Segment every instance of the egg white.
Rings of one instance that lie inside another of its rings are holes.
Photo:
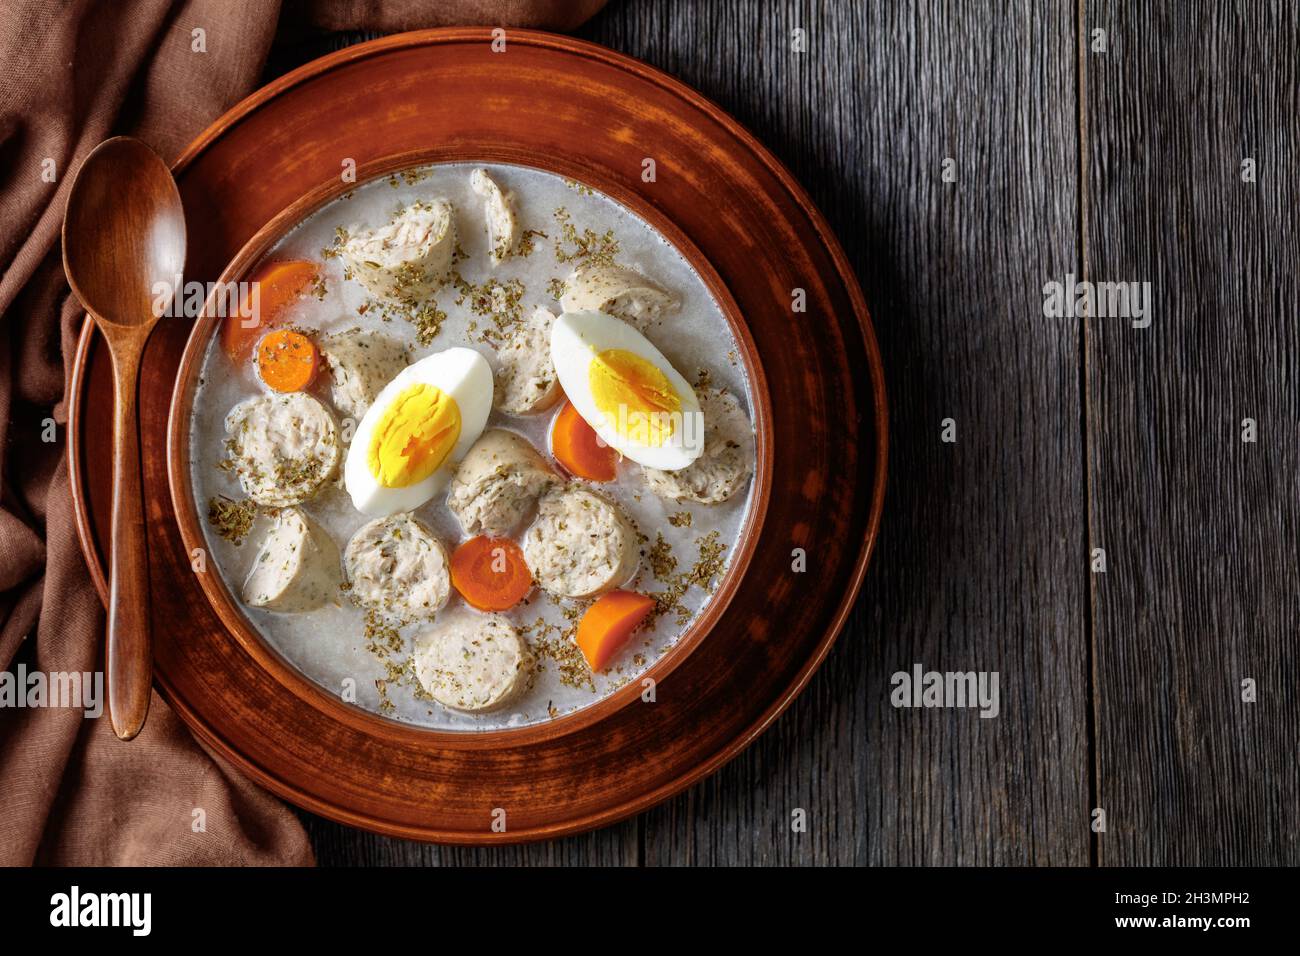
[[[379,517],[412,510],[425,503],[446,487],[457,465],[481,434],[491,411],[493,395],[493,377],[488,361],[474,349],[456,347],[432,354],[407,367],[384,386],[356,428],[347,455],[344,468],[344,485],[356,509],[367,516]],[[459,438],[445,462],[427,478],[405,487],[395,488],[383,487],[369,470],[368,451],[374,432],[385,412],[403,390],[414,384],[425,384],[437,388],[454,400],[459,408],[461,423]]]
[[[638,464],[665,471],[680,470],[698,458],[703,449],[703,425],[700,404],[693,388],[676,370],[665,356],[633,326],[611,315],[595,311],[564,313],[554,323],[551,335],[551,358],[562,388],[575,409],[605,443]],[[642,445],[621,436],[597,405],[589,384],[589,367],[594,355],[612,349],[628,351],[651,363],[663,373],[680,398],[682,422],[661,446]],[[688,422],[687,416],[696,416]]]

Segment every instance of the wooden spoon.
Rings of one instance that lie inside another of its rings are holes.
[[[163,160],[140,140],[118,136],[102,143],[86,157],[73,182],[64,219],[62,237],[64,268],[72,289],[96,323],[111,353],[115,382],[114,481],[106,662],[110,721],[119,739],[132,740],[144,725],[150,702],[152,667],[148,597],[148,568],[145,536],[137,407],[138,375],[145,344],[160,315],[179,294],[178,281],[184,267],[186,240],[184,213],[175,181]],[[155,283],[165,283],[169,293],[160,298]]]

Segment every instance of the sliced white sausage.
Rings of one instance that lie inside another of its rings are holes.
[[[452,481],[447,500],[448,507],[457,518],[467,536],[482,534],[505,535],[515,530],[541,495],[558,480],[542,457],[529,441],[516,433],[501,429],[485,431],[462,460]]]
[[[561,395],[561,388],[552,363],[550,348],[551,329],[557,317],[548,310],[538,307],[526,322],[515,327],[510,336],[498,350],[498,372],[495,379],[494,405],[500,410],[510,415],[523,415],[544,410],[554,405]]]
[[[565,312],[599,311],[622,318],[642,330],[652,321],[677,310],[681,306],[678,298],[637,271],[610,263],[599,263],[579,265],[565,280],[561,306]]]
[[[626,582],[637,571],[639,552],[635,529],[619,505],[579,485],[569,485],[549,492],[540,499],[537,518],[525,535],[523,548],[526,561],[540,587],[556,596],[576,598],[589,597],[615,588]]]
[[[263,542],[242,588],[244,601],[249,605],[287,612],[310,611],[338,597],[341,578],[338,548],[327,532],[297,508],[284,508],[279,510],[274,523]]]
[[[437,701],[447,707],[468,712],[489,711],[517,698],[530,685],[535,669],[535,659],[524,640],[506,619],[496,614],[484,614],[458,608],[439,615],[433,627],[417,638],[413,658],[414,671],[422,686]]]
[[[430,296],[450,278],[456,241],[453,207],[446,199],[412,202],[386,224],[375,229],[351,228],[342,252],[345,264],[353,277],[375,296],[409,303]]]
[[[328,364],[331,378],[331,400],[340,413],[359,422],[381,389],[407,365],[408,356],[405,347],[394,339],[381,333],[356,328],[324,337],[320,344],[322,354]]]
[[[708,504],[723,503],[745,487],[754,465],[755,445],[752,426],[736,398],[730,393],[711,388],[697,389],[704,421],[704,447],[701,455],[685,468],[673,472],[644,468],[643,472],[647,485],[657,496],[678,501],[692,501]]]
[[[485,213],[489,234],[490,261],[495,265],[506,259],[513,253],[518,237],[517,218],[513,208],[513,194],[502,189],[484,169],[478,168],[471,172],[471,186],[475,193],[484,199]]]
[[[242,401],[229,412],[225,421],[229,466],[237,475],[247,495],[260,505],[283,507],[297,504],[315,495],[334,474],[340,457],[337,428],[330,412],[316,399],[303,392],[262,395]]]
[[[450,593],[449,561],[445,548],[428,527],[409,514],[399,514],[370,521],[353,535],[344,551],[344,569],[352,598],[361,606],[401,620],[431,617],[445,605]]]

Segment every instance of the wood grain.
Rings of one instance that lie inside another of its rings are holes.
[[[1294,4],[1198,2],[1156,5],[1088,2],[1086,28],[1107,30],[1109,52],[1084,54],[1087,88],[1087,273],[1095,281],[1151,281],[1155,305],[1150,327],[1141,330],[1118,318],[1089,322],[1089,459],[1093,546],[1107,549],[1108,573],[1095,577],[1099,805],[1107,812],[1107,830],[1097,839],[1101,864],[1294,865],[1300,860],[1296,751],[1300,722],[1295,668],[1300,471],[1297,443],[1300,397],[1296,371],[1300,187],[1297,183],[1300,14]],[[1257,701],[1243,703],[1241,682],[1249,677],[1257,684]],[[1258,441],[1243,442],[1243,419],[1257,422]],[[1242,161],[1256,161],[1256,182],[1242,182]]]

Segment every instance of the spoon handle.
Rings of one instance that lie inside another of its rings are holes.
[[[115,384],[114,481],[109,609],[106,660],[110,719],[116,735],[125,741],[134,738],[143,727],[149,707],[152,681],[152,662],[148,600],[149,581],[144,521],[137,406],[137,383],[142,348],[132,348],[133,342],[123,349],[113,342]]]

